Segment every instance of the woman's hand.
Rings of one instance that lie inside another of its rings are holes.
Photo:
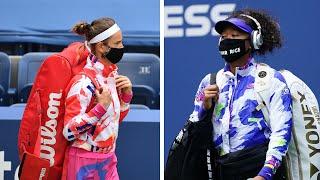
[[[96,100],[97,102],[101,104],[105,107],[107,108],[110,104],[112,99],[111,92],[105,87],[100,88],[99,90],[95,90]]]
[[[116,87],[122,91],[122,93],[128,94],[132,94],[132,84],[129,78],[125,76],[121,75],[119,75],[115,77],[116,83]]]
[[[218,99],[219,93],[219,89],[217,85],[215,83],[214,85],[210,85],[205,88],[204,91],[204,98],[203,107],[207,110],[209,110],[212,106],[212,99],[216,102]]]

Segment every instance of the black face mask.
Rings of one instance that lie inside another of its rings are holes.
[[[107,52],[103,54],[104,57],[108,59],[111,63],[115,64],[119,62],[122,58],[124,53],[124,48],[110,48],[110,51]]]
[[[225,39],[221,41],[219,45],[219,50],[221,55],[225,60],[228,64],[229,63],[233,62],[240,58],[244,55],[249,52],[250,49],[246,50],[245,47],[245,41],[248,39]]]

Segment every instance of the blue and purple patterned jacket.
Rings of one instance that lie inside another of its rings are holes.
[[[257,64],[252,57],[246,66],[237,68],[234,75],[230,70],[227,64],[220,75],[224,77],[216,77],[224,80],[217,84],[219,88],[219,97],[216,103],[212,119],[214,130],[214,135],[213,139],[215,147],[221,155],[252,147],[269,142],[265,164],[258,175],[262,176],[266,179],[271,179],[277,168],[280,166],[282,158],[286,154],[291,137],[292,120],[291,101],[291,97],[290,92],[282,75],[278,72],[270,68],[270,72],[274,72],[271,82],[271,89],[270,104],[268,108],[270,116],[270,123],[266,122],[261,110],[257,111],[258,102],[256,98],[254,88],[255,76],[257,69]],[[206,112],[203,108],[204,90],[210,83],[210,73],[201,80],[194,102],[195,107],[193,112],[190,116],[190,121],[197,121],[201,120]]]

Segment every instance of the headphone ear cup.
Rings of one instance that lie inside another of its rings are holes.
[[[263,38],[261,34],[262,33],[257,32],[256,39],[257,48],[259,49],[263,43]]]
[[[258,31],[254,30],[253,32],[252,30],[251,36],[251,40],[253,48],[257,50],[258,48],[259,50],[259,47],[257,43],[257,39]]]

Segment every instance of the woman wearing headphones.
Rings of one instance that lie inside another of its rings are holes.
[[[282,160],[282,157],[285,156],[291,136],[292,121],[291,100],[290,92],[282,75],[278,72],[268,66],[258,64],[254,59],[254,55],[264,55],[272,52],[275,48],[279,48],[282,46],[279,26],[276,21],[267,14],[263,12],[249,9],[245,10],[235,11],[228,19],[218,22],[215,26],[216,31],[221,35],[219,43],[219,50],[226,63],[224,68],[217,73],[217,84],[210,86],[210,74],[206,76],[201,82],[195,100],[195,108],[190,117],[190,121],[197,121],[202,120],[205,114],[210,108],[214,108],[212,120],[214,130],[213,135],[214,147],[217,153],[215,170],[216,170],[217,179],[236,180],[241,180],[251,178],[257,180],[284,179]],[[270,86],[269,107],[263,107],[264,104],[259,103],[259,96],[255,91],[255,84],[258,78],[262,79],[270,76]],[[268,110],[270,115],[268,123],[263,114],[263,110]],[[268,70],[256,74],[259,66],[265,66]]]
[[[84,22],[77,24],[73,27],[73,32],[85,36],[86,41],[85,44],[89,52],[83,72],[73,77],[67,88],[67,94],[65,106],[64,126],[63,133],[66,139],[71,142],[70,147],[66,154],[64,168],[63,178],[72,180],[77,179],[99,179],[118,180],[117,166],[117,159],[115,154],[116,142],[118,134],[119,124],[127,114],[129,110],[129,106],[132,96],[132,85],[130,81],[126,76],[118,75],[116,63],[120,61],[123,55],[124,49],[122,42],[122,34],[120,29],[113,19],[109,18],[101,18],[94,21],[90,24]]]

